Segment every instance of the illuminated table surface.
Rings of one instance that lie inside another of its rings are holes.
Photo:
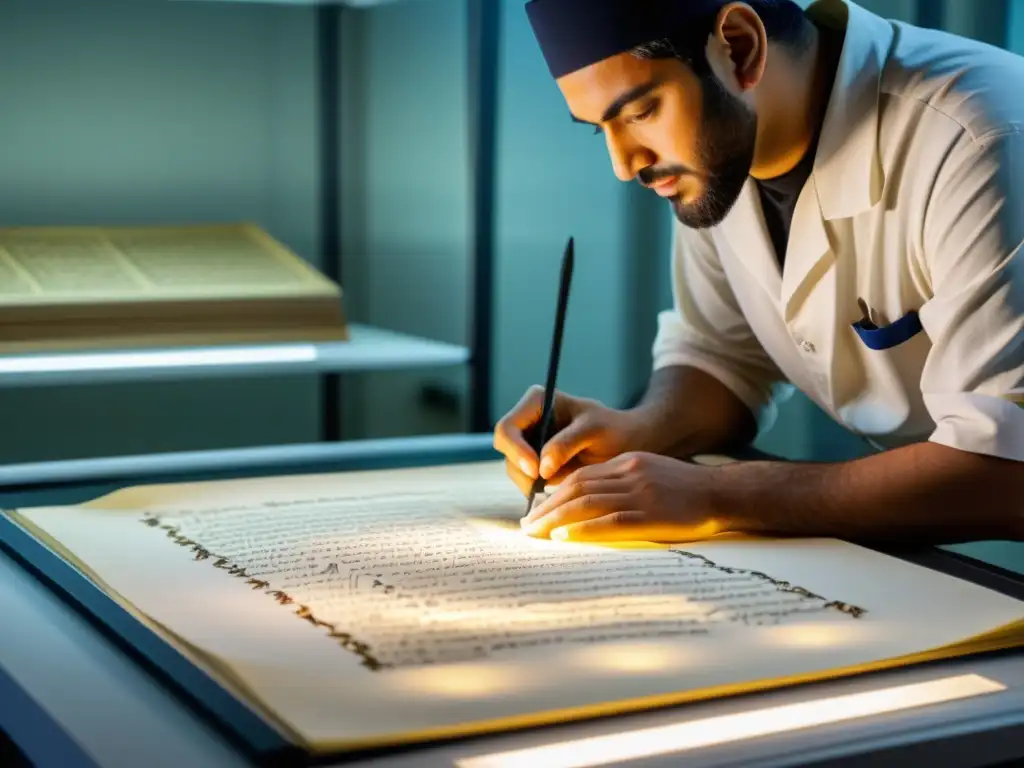
[[[1024,652],[964,659],[625,716],[477,738],[343,763],[354,768],[571,768],[620,765],[628,768],[738,766],[753,768],[792,766],[928,766],[932,768],[1024,765]],[[0,623],[17,631],[0,631],[0,724],[41,767],[92,768],[210,766],[228,768],[251,765],[245,757],[88,622],[0,550]],[[188,454],[66,463],[10,467],[0,475],[0,507],[21,503],[68,503],[67,494],[91,495],[101,484],[121,485],[142,477],[154,479],[204,470],[232,474],[309,471],[358,469],[384,460],[399,465],[490,459],[489,435],[457,435],[305,447],[224,452],[222,456]]]
[[[345,763],[352,768],[505,768],[528,766],[592,768],[602,764],[650,768],[685,765],[689,768],[832,765],[840,758],[843,766],[926,766],[930,768],[990,766],[1024,759],[1024,660],[1019,655],[883,673],[842,683],[830,683],[629,716],[438,745],[394,755]],[[199,765],[226,768],[249,766],[244,756],[25,571],[0,552],[0,615],[17,631],[0,633],[0,723],[40,765],[67,768],[176,768]],[[576,762],[558,762],[570,754]],[[603,761],[616,753],[623,759]],[[657,753],[674,747],[683,751]]]
[[[240,345],[79,353],[0,355],[0,387],[60,385],[236,376],[361,372],[451,366],[468,362],[469,348],[354,323],[349,327],[351,339],[345,342]]]

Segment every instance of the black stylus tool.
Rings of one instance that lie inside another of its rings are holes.
[[[574,264],[574,239],[570,237],[563,256],[560,283],[554,329],[551,345],[540,427],[533,446],[539,458],[542,448],[550,438],[553,424],[554,400],[564,328],[564,324]],[[544,489],[545,481],[537,472],[538,476],[531,489],[526,510],[528,514],[532,508],[536,495]]]

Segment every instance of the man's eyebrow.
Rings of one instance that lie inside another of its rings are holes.
[[[661,84],[660,79],[652,79],[652,80],[634,87],[617,97],[607,108],[601,118],[601,122],[607,122],[615,119],[621,113],[622,109],[630,103],[642,98],[647,95]],[[581,119],[571,113],[572,121],[579,123],[593,125],[593,123]]]

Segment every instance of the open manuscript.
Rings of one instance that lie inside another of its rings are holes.
[[[127,488],[78,507],[19,509],[8,514],[300,745],[313,753],[391,745],[637,709],[1024,644],[1024,603],[961,580],[839,541],[723,539],[683,545],[586,545],[527,538],[518,527],[524,501],[497,463]]]
[[[153,346],[205,345],[230,343],[347,340],[340,287],[256,226],[247,223],[169,227],[104,227],[0,228],[0,353],[43,352]]]

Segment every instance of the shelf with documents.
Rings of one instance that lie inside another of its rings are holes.
[[[284,390],[319,407],[320,438],[333,442],[346,437],[366,391],[357,381],[349,391],[345,374],[462,366],[457,386],[469,432],[490,431],[493,288],[494,111],[498,5],[469,0],[466,30],[445,44],[469,51],[452,62],[469,75],[453,79],[452,101],[466,104],[470,119],[449,150],[471,171],[469,180],[456,169],[436,182],[457,189],[456,201],[430,200],[445,212],[445,240],[402,219],[402,201],[396,201],[394,217],[379,215],[368,225],[363,123],[341,117],[360,113],[364,73],[359,67],[371,3],[307,0],[201,0],[167,3],[57,0],[58,9],[41,10],[32,2],[4,4],[0,27],[20,30],[12,80],[27,105],[53,105],[22,110],[13,134],[32,138],[26,145],[12,143],[0,162],[8,171],[2,184],[5,227],[152,226],[253,222],[343,288],[346,316],[354,322],[352,342],[134,350],[88,354],[0,354],[0,387],[49,387],[63,403],[77,394],[55,392],[61,386],[190,379],[189,398],[203,378],[302,374],[322,379],[315,395],[304,381]],[[430,275],[430,283],[414,268],[392,289],[381,275],[401,265],[371,258],[398,254]],[[195,38],[186,64],[160,40]],[[75,115],[78,122],[43,115],[50,110]],[[410,232],[399,248],[387,233]],[[33,130],[40,120],[56,128],[50,132]],[[42,411],[49,393],[30,402]],[[82,70],[67,63],[73,60],[93,62]],[[379,213],[392,194],[374,202]],[[412,151],[403,141],[397,155]],[[414,377],[393,376],[402,385]],[[67,141],[68,125],[78,139]],[[437,148],[424,143],[432,159]]]
[[[125,350],[52,354],[0,355],[0,387],[71,385],[236,376],[350,373],[462,365],[468,361],[470,352],[464,347],[372,327],[355,324],[349,327],[350,341],[339,342],[298,343]]]

